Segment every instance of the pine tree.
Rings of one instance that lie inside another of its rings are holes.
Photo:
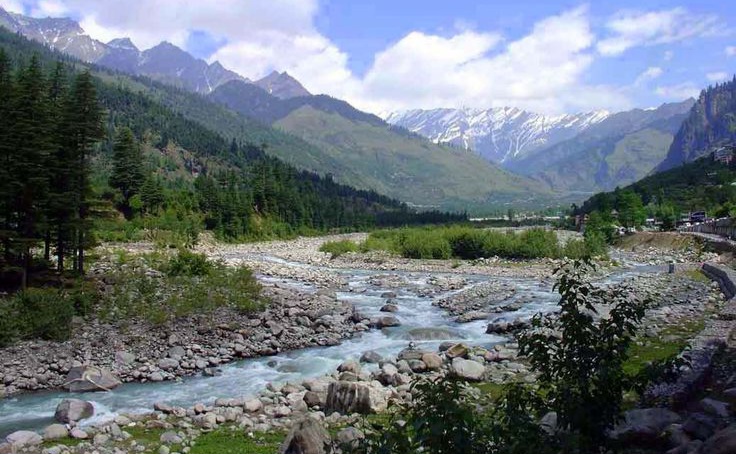
[[[18,72],[16,85],[17,90],[9,117],[12,127],[9,137],[11,159],[9,163],[11,208],[16,235],[13,241],[20,252],[23,271],[22,286],[26,287],[28,271],[31,263],[31,249],[39,240],[45,224],[44,215],[48,200],[49,175],[48,168],[53,145],[51,141],[51,119],[47,94],[46,81],[37,56],[33,55],[28,67]]]
[[[4,50],[0,47],[0,238],[3,250],[3,259],[8,263],[11,259],[11,250],[10,241],[13,235],[11,215],[12,199],[13,176],[11,170],[11,165],[13,149],[10,136],[13,128],[11,121],[12,106],[14,105],[14,83],[11,70],[11,63]]]
[[[113,166],[111,175],[109,181],[110,186],[118,190],[122,199],[120,207],[128,219],[132,216],[130,201],[134,196],[138,194],[145,180],[143,169],[143,158],[140,147],[136,141],[132,131],[127,127],[123,127],[118,132],[116,136],[113,148]]]
[[[70,159],[75,165],[71,173],[71,182],[74,198],[70,202],[74,209],[74,231],[72,237],[74,252],[74,269],[82,275],[84,272],[84,251],[90,241],[89,234],[91,226],[88,218],[89,212],[89,197],[91,192],[89,180],[90,168],[90,159],[93,152],[95,143],[102,139],[104,131],[102,125],[102,113],[98,103],[92,77],[88,71],[80,74],[76,77],[71,93],[66,104],[62,123],[66,131],[66,151]]]

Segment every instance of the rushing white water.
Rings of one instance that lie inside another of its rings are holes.
[[[366,332],[336,346],[306,349],[283,353],[273,357],[243,360],[221,367],[222,374],[214,377],[193,377],[174,382],[124,384],[113,391],[79,395],[60,392],[45,392],[22,395],[0,401],[0,436],[19,429],[38,429],[52,422],[53,413],[57,405],[63,398],[76,397],[91,401],[95,407],[95,417],[84,422],[91,425],[109,419],[120,413],[150,412],[154,403],[161,401],[176,405],[188,406],[198,402],[208,403],[219,397],[254,396],[270,382],[298,382],[306,378],[332,373],[339,364],[349,359],[358,359],[365,351],[374,351],[384,356],[394,356],[412,341],[425,350],[436,350],[442,341],[453,340],[488,347],[507,340],[503,337],[485,334],[487,319],[459,325],[441,309],[432,305],[433,299],[448,295],[423,296],[430,275],[426,273],[369,272],[362,270],[338,270],[348,279],[349,288],[337,294],[338,299],[351,303],[365,316],[370,317],[380,314],[379,310],[386,300],[380,295],[386,291],[396,292],[399,311],[393,314],[401,321],[402,326]],[[496,314],[493,319],[510,319],[531,317],[535,313],[555,310],[558,296],[552,292],[550,286],[530,279],[498,278],[514,284],[516,292],[510,299],[499,303],[504,305],[516,300],[525,302],[517,312]],[[381,288],[371,276],[401,276],[407,284],[398,288]],[[305,283],[285,279],[263,278],[287,286],[295,286],[304,291],[313,291],[314,287]],[[432,340],[417,340],[417,329],[432,328]],[[472,286],[489,277],[464,276]],[[615,280],[644,270],[640,269],[611,276]]]

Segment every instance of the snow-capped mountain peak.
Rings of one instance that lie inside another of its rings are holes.
[[[455,109],[443,108],[426,110],[418,109],[384,114],[383,118],[388,122],[424,136],[437,143],[449,143],[473,150],[492,161],[502,163],[520,158],[536,150],[550,146],[573,137],[593,125],[605,120],[611,113],[602,110],[584,113],[547,116],[512,107],[500,107],[487,109],[465,108]]]

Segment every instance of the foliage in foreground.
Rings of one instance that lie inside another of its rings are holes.
[[[6,298],[0,299],[0,347],[5,347],[19,340],[38,339],[57,341],[64,341],[70,337],[72,320],[74,316],[85,316],[90,312],[97,297],[96,289],[88,285],[79,283],[70,289],[46,288],[30,288]]]
[[[532,328],[519,336],[520,350],[538,376],[536,385],[511,385],[500,399],[490,402],[477,398],[460,382],[443,379],[414,383],[413,403],[402,404],[387,422],[367,426],[368,435],[361,449],[366,454],[406,454],[420,452],[429,454],[470,453],[508,454],[537,453],[593,453],[616,448],[609,445],[605,435],[620,416],[624,393],[632,389],[640,389],[638,378],[627,375],[624,369],[637,328],[643,317],[646,303],[633,298],[627,289],[603,289],[590,284],[585,277],[591,266],[583,262],[574,262],[557,271],[560,275],[556,288],[561,296],[559,315],[539,315],[533,320]],[[599,303],[609,307],[608,315],[599,318],[596,307]]]
[[[122,265],[111,277],[114,284],[112,293],[104,300],[101,315],[110,319],[125,319],[138,317],[155,324],[162,324],[174,318],[197,314],[206,314],[220,308],[230,308],[242,313],[252,313],[263,309],[265,304],[260,294],[261,288],[250,269],[246,267],[229,267],[222,263],[210,261],[203,255],[181,250],[178,254],[168,259],[155,255],[146,256],[146,264],[134,259],[132,263]]]
[[[445,259],[454,258],[471,260],[496,256],[513,259],[558,258],[582,259],[606,255],[606,243],[600,236],[587,236],[582,240],[573,239],[561,247],[555,232],[541,228],[533,228],[516,233],[512,231],[504,232],[461,226],[448,227],[408,228],[373,232],[365,242],[360,245],[361,250],[386,250],[397,253],[406,258],[421,259]]]

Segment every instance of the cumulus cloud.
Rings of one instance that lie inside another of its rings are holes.
[[[610,31],[610,36],[598,42],[597,49],[602,55],[609,56],[620,55],[632,47],[672,43],[696,37],[717,35],[723,31],[724,27],[719,18],[715,15],[701,14],[695,14],[682,7],[672,9],[648,12],[628,11],[619,13],[606,23],[606,28]]]
[[[580,80],[593,61],[591,51],[594,41],[586,8],[578,8],[559,15],[546,18],[535,24],[529,34],[515,41],[501,43],[499,35],[487,33],[465,32],[449,37],[431,35],[415,32],[406,36],[376,56],[374,63],[361,82],[362,91],[360,104],[376,110],[383,105],[392,104],[396,108],[450,106],[496,106],[511,105],[544,112],[560,112],[565,110],[590,109],[595,106],[616,108],[629,102],[606,86],[586,86]]]
[[[19,0],[0,0],[0,6],[7,11],[15,13],[24,13],[24,8],[23,3]]]
[[[666,100],[671,101],[680,101],[689,98],[697,98],[699,95],[701,90],[698,86],[691,82],[686,82],[667,86],[660,86],[656,88],[655,93]]]
[[[729,78],[729,74],[727,72],[721,71],[708,73],[707,72],[706,77],[710,82],[720,82],[725,80]]]
[[[716,32],[720,24],[713,16],[694,15],[681,8],[647,13],[624,12],[616,15],[604,25],[609,34],[600,42],[592,31],[588,8],[580,7],[540,20],[520,37],[511,39],[496,31],[480,31],[468,24],[459,24],[450,32],[435,33],[412,31],[375,54],[363,76],[350,71],[348,54],[320,32],[315,25],[321,0],[221,0],[217,2],[142,0],[123,2],[116,0],[36,0],[27,3],[29,12],[35,15],[70,15],[79,19],[83,28],[93,37],[106,42],[114,38],[129,37],[143,50],[165,40],[185,48],[192,33],[205,33],[220,45],[207,60],[216,61],[252,80],[262,77],[272,70],[288,71],[314,93],[325,93],[347,100],[359,108],[375,112],[408,108],[514,106],[546,113],[556,113],[597,109],[621,110],[632,107],[637,84],[656,79],[662,74],[662,68],[650,67],[629,85],[617,86],[590,83],[588,79],[590,66],[603,55],[615,55],[635,46],[669,43]],[[675,96],[674,86],[658,88],[662,97]],[[23,7],[18,0],[0,0],[0,6]],[[664,53],[664,60],[670,60],[673,54],[671,50]]]
[[[660,77],[664,72],[661,67],[649,67],[643,72],[638,76],[635,82],[635,85],[641,85],[649,81]]]
[[[727,46],[725,49],[725,54],[730,57],[732,56],[736,56],[736,46]]]

